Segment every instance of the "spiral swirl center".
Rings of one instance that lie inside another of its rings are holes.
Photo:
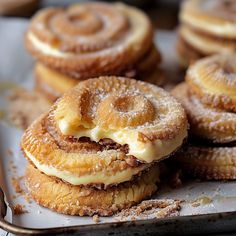
[[[123,96],[116,95],[112,95],[103,100],[99,105],[97,109],[97,117],[100,122],[100,126],[107,126],[109,123],[109,127],[114,128],[123,128],[128,126],[131,127],[142,125],[155,119],[155,110],[153,104],[145,97],[141,95],[121,95]]]

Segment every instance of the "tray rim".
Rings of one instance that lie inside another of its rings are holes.
[[[5,196],[3,191],[0,187],[0,228],[6,231],[14,234],[23,235],[46,235],[57,234],[55,235],[80,232],[81,233],[90,233],[99,230],[104,230],[115,229],[123,227],[123,229],[130,226],[139,229],[144,226],[152,226],[150,228],[152,232],[155,232],[154,228],[162,225],[166,226],[171,225],[177,225],[181,223],[200,224],[203,219],[203,221],[207,220],[209,224],[218,224],[220,220],[226,220],[230,221],[234,220],[233,229],[228,230],[228,225],[223,223],[222,232],[219,233],[236,231],[236,211],[205,214],[192,215],[171,217],[167,218],[153,219],[140,220],[128,221],[124,221],[105,223],[78,225],[72,226],[68,226],[44,228],[35,228],[23,227],[9,222],[4,219],[7,213],[7,204],[4,197]]]
[[[137,220],[133,221],[124,221],[118,222],[104,223],[69,226],[60,227],[44,228],[32,228],[19,226],[11,223],[7,221],[2,217],[0,217],[0,228],[10,233],[21,235],[60,235],[64,234],[67,235],[70,233],[72,234],[77,232],[82,234],[91,233],[100,230],[114,230],[123,227],[123,229],[130,227],[134,227],[139,230],[144,226],[150,226],[150,232],[156,232],[155,228],[152,231],[151,227],[155,226],[156,227],[172,225],[175,226],[181,223],[190,223],[190,226],[194,224],[199,225],[200,222],[205,221],[214,225],[219,223],[219,221],[223,219],[228,221],[233,220],[236,222],[236,211],[231,212],[216,213],[206,214],[192,215],[184,216],[180,216],[172,217],[161,219]],[[198,233],[225,233],[236,232],[236,224],[234,225],[233,229],[228,229],[227,223],[225,227],[221,227],[222,231],[214,231],[204,230],[203,228],[199,229]],[[186,231],[186,234],[189,235],[189,231]],[[170,231],[168,235],[172,235]]]

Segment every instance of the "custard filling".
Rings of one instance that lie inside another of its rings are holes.
[[[101,139],[108,138],[121,145],[127,144],[129,147],[129,151],[127,155],[131,155],[135,157],[139,160],[143,162],[150,163],[154,161],[157,161],[164,157],[169,155],[182,144],[183,140],[187,135],[187,124],[179,132],[174,139],[168,140],[162,140],[158,139],[154,141],[143,141],[139,140],[139,132],[134,130],[125,128],[126,129],[114,130],[105,130],[98,126],[91,128],[87,128],[73,129],[68,122],[62,119],[58,123],[60,131],[65,135],[71,135],[78,139],[82,137],[88,137],[92,141],[99,142]]]
[[[40,171],[49,176],[53,176],[61,179],[73,185],[78,185],[99,184],[105,184],[103,185],[118,184],[126,181],[130,181],[134,175],[136,175],[141,171],[143,171],[146,167],[147,169],[147,165],[141,165],[137,167],[133,168],[129,168],[112,174],[113,175],[108,175],[102,171],[92,174],[80,176],[74,174],[67,171],[63,171],[56,168],[55,167],[40,163],[31,153],[25,150],[24,151],[26,155]]]

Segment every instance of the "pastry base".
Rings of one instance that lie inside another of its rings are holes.
[[[26,184],[33,199],[40,205],[62,214],[85,216],[91,216],[96,214],[102,216],[109,216],[123,209],[128,208],[150,197],[157,189],[157,184],[159,181],[159,169],[157,165],[152,166],[149,170],[145,172],[137,179],[131,182],[127,182],[105,190],[101,190],[90,187],[82,186],[74,186],[66,183],[56,178],[48,176],[42,173],[37,169],[30,165],[28,165],[26,172]]]

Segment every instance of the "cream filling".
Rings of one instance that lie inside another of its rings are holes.
[[[151,141],[143,142],[139,141],[138,136],[139,132],[128,129],[118,130],[105,130],[97,126],[91,129],[87,128],[79,130],[80,131],[71,129],[70,125],[63,119],[59,121],[59,128],[64,135],[71,135],[77,138],[84,137],[89,137],[93,141],[97,142],[104,138],[109,138],[117,143],[122,145],[127,144],[129,145],[129,151],[128,155],[132,155],[141,161],[149,163],[160,160],[162,157],[167,156],[173,152],[177,147],[181,146],[183,140],[187,135],[187,124],[178,134],[174,139],[168,140],[162,140],[158,139],[152,142]]]
[[[61,52],[57,49],[52,47],[49,45],[45,43],[44,43],[37,38],[34,34],[30,32],[28,35],[28,38],[35,47],[42,52],[47,55],[53,56],[56,57],[65,58],[74,55],[71,53],[67,53]]]
[[[223,22],[219,24],[220,23],[212,23],[209,21],[207,21],[204,19],[194,17],[188,13],[184,13],[184,12],[180,15],[181,21],[182,21],[200,30],[202,30],[206,32],[211,33],[217,36],[227,37],[232,38],[232,37],[236,37],[236,27],[235,23],[231,22]]]
[[[126,169],[122,171],[115,173],[111,175],[107,175],[102,171],[89,175],[78,176],[67,171],[58,170],[57,168],[48,165],[42,164],[32,155],[28,151],[24,150],[24,151],[27,156],[40,171],[49,176],[53,176],[61,179],[73,185],[77,185],[98,184],[103,184],[107,185],[112,184],[118,184],[127,181],[131,180],[132,177],[137,174],[141,171],[148,167],[146,166],[148,165],[144,165],[138,166],[140,167]]]
[[[207,54],[212,54],[221,52],[222,53],[230,53],[231,51],[235,49],[229,45],[223,45],[217,42],[217,40],[212,40],[208,38],[206,38],[190,30],[185,27],[182,27],[181,30],[181,34],[183,37],[187,42],[188,43],[199,50],[202,51]]]

